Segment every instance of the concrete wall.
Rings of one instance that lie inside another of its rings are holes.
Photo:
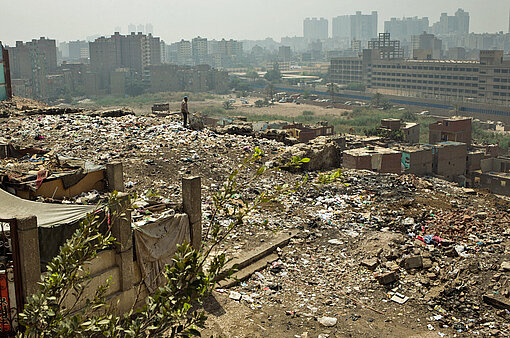
[[[385,154],[380,154],[376,153],[371,155],[362,155],[356,156],[348,153],[344,153],[343,158],[343,167],[347,169],[372,170],[382,173],[401,173],[401,153]]]
[[[481,162],[484,157],[484,153],[482,152],[471,152],[467,154],[467,171],[472,171],[481,170]]]
[[[371,164],[371,157],[369,156],[354,156],[350,154],[344,153],[343,158],[343,167],[347,169],[360,169],[370,170],[372,169]]]
[[[492,193],[497,194],[503,195],[510,196],[510,176],[505,177],[500,175],[488,174],[480,174],[480,186],[484,188],[488,188]]]
[[[458,145],[443,145],[435,148],[434,155],[434,166],[433,171],[437,174],[445,177],[449,179],[452,179],[457,176],[466,174],[467,152],[467,144],[460,144]]]
[[[407,156],[409,159],[409,168],[405,170],[405,173],[411,173],[417,175],[430,175],[433,173],[432,169],[433,165],[433,153],[431,149],[424,149],[426,150],[421,150],[409,152],[402,152],[402,158]]]
[[[419,124],[415,125],[415,126],[403,129],[404,136],[404,140],[409,143],[414,144],[416,144],[420,142],[420,126]]]

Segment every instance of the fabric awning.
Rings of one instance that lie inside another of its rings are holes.
[[[12,219],[18,217],[24,217],[34,215],[37,217],[37,222],[39,227],[48,228],[57,227],[64,224],[69,224],[82,219],[89,213],[95,210],[97,206],[84,205],[62,204],[53,204],[37,202],[22,199],[9,193],[0,188],[0,219]]]

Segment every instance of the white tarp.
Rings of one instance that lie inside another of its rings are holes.
[[[59,226],[65,224],[69,224],[82,219],[89,213],[95,210],[96,206],[83,205],[61,204],[55,204],[36,202],[22,199],[9,193],[2,189],[0,189],[0,219],[12,219],[18,217],[29,216],[33,215],[37,217],[37,222],[39,227],[50,228]]]
[[[165,265],[172,264],[172,259],[177,249],[177,245],[186,242],[190,243],[189,217],[185,214],[177,214],[177,215],[138,227],[134,228],[136,251],[136,256],[140,267],[143,280],[151,293],[155,291],[165,280],[163,273]]]

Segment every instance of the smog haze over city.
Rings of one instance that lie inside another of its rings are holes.
[[[510,5],[507,1],[497,0],[482,1],[476,0],[450,1],[366,0],[362,1],[348,0],[343,1],[331,0],[303,1],[285,0],[273,1],[221,0],[211,1],[193,0],[189,1],[163,0],[138,1],[132,0],[91,0],[82,2],[58,0],[44,1],[34,0],[6,1],[2,6],[3,17],[0,26],[3,43],[12,44],[17,40],[27,41],[42,36],[48,36],[60,41],[78,40],[97,35],[111,35],[116,27],[120,27],[123,34],[128,33],[127,25],[131,23],[151,23],[154,27],[154,33],[166,41],[177,41],[182,38],[189,39],[199,35],[214,39],[225,37],[237,39],[263,39],[269,36],[277,41],[284,36],[299,36],[303,34],[302,20],[306,17],[323,17],[329,20],[336,16],[352,14],[359,10],[366,14],[376,10],[379,14],[378,30],[383,31],[384,21],[394,17],[428,17],[431,23],[437,21],[441,13],[453,13],[460,7],[471,14],[470,30],[477,33],[507,31],[508,27],[508,12]]]

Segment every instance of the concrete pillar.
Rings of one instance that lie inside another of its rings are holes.
[[[131,211],[125,209],[128,207],[128,195],[123,193],[118,193],[119,203],[113,207],[114,217],[111,227],[112,234],[115,238],[115,245],[117,265],[120,267],[120,287],[122,291],[126,291],[132,288],[134,282],[133,259],[133,247],[131,223]]]
[[[108,187],[108,191],[113,192],[113,191],[124,192],[124,185],[123,170],[123,166],[121,162],[115,162],[107,164],[106,172]]]
[[[191,244],[196,250],[200,249],[202,242],[202,226],[201,221],[202,217],[201,210],[201,177],[189,177],[182,179],[182,199],[184,212],[188,215],[190,224],[191,236]]]
[[[23,292],[23,298],[26,300],[28,296],[34,293],[38,290],[38,283],[40,280],[41,275],[40,260],[39,243],[37,223],[37,218],[34,216],[25,217],[17,218],[16,222],[17,248],[14,248],[16,240],[13,235],[12,241],[13,245],[13,249],[19,253],[19,262],[22,288]]]

